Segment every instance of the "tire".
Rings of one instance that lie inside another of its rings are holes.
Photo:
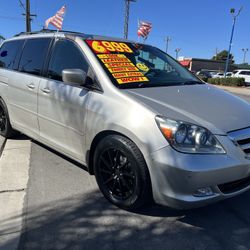
[[[102,193],[110,202],[119,207],[126,210],[135,210],[152,200],[151,183],[148,170],[142,154],[135,144],[127,138],[119,135],[110,135],[101,140],[97,146],[94,155],[94,171],[97,183]]]
[[[0,135],[8,139],[15,135],[17,133],[11,126],[8,113],[7,108],[3,100],[1,98],[0,100]]]

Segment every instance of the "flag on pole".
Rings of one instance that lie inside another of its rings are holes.
[[[55,27],[59,30],[63,29],[62,28],[63,21],[66,9],[66,8],[65,4],[55,15],[47,19],[45,23],[45,29],[47,29],[49,24],[53,25]]]
[[[139,21],[138,25],[138,29],[137,33],[139,38],[140,36],[143,37],[144,40],[146,40],[152,28],[152,23],[147,22],[143,21]]]

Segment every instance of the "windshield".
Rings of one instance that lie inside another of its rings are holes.
[[[167,86],[193,84],[201,84],[203,83],[190,72],[165,53],[155,47],[147,45],[141,44],[121,42],[96,40],[85,40],[100,62],[102,66],[109,76],[114,85],[120,88],[137,88],[152,87]]]

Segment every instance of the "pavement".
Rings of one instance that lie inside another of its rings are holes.
[[[22,228],[22,218],[24,201],[28,180],[29,163],[31,143],[26,137],[21,137],[16,140],[9,140],[5,141],[5,139],[1,137],[0,139],[1,147],[4,148],[0,160],[0,229],[0,250],[12,250],[17,249],[17,247]]]
[[[202,208],[188,211],[178,211],[156,205],[151,205],[133,213],[122,210],[107,202],[98,189],[94,177],[89,175],[82,166],[46,147],[22,135],[14,140],[5,140],[0,137],[0,145],[3,149],[0,162],[0,250],[28,250],[71,249],[75,250],[82,249],[181,249],[190,250],[209,249],[245,250],[250,249],[250,192],[225,201]],[[222,87],[227,91],[234,93],[250,102],[250,88],[240,88]]]
[[[233,87],[221,86],[217,85],[216,87],[217,87],[226,91],[230,92],[234,94],[239,95],[242,97],[248,97],[249,99],[250,95],[250,87]]]

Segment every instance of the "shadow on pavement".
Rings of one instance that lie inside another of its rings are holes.
[[[19,245],[19,250],[51,250],[63,249],[67,250],[90,249],[144,249],[156,250],[161,249],[197,250],[202,249],[245,250],[250,249],[250,192],[222,202],[202,208],[186,211],[178,211],[156,205],[149,206],[133,213],[122,210],[107,202],[96,187],[81,189],[77,187],[71,193],[65,194],[64,198],[56,200],[53,195],[46,202],[28,207],[26,212],[24,226]],[[70,183],[77,182],[76,176],[80,175],[80,179],[88,176],[84,170],[78,167],[74,174],[70,170],[75,168],[70,164],[64,167],[65,163],[55,155],[53,151],[42,151],[40,158],[35,157],[30,163],[39,161],[39,165],[33,166],[33,170],[40,170],[50,174],[52,185],[48,192],[57,194],[64,184],[67,188]],[[57,160],[52,173],[51,166],[41,167],[45,159],[49,161]],[[38,179],[32,178],[33,191],[39,192]],[[11,249],[12,244],[16,239],[0,246],[1,250]],[[14,232],[14,227],[3,230],[0,225],[0,237],[9,232]],[[55,183],[57,176],[51,177],[60,170],[62,175],[59,183]],[[42,150],[38,144],[33,144],[33,154]],[[41,181],[42,174],[40,171],[38,175]],[[40,197],[38,192],[35,197]],[[67,178],[72,181],[66,182]],[[28,202],[32,205],[37,203]],[[70,195],[77,191],[77,194]],[[7,222],[11,225],[11,220]]]
[[[28,249],[103,249],[241,249],[250,249],[250,194],[249,192],[236,198],[207,207],[188,211],[177,211],[155,205],[145,208],[137,213],[131,213],[115,207],[104,199],[97,189],[90,193],[57,201],[42,207],[33,207],[26,216],[26,230],[22,233],[19,250]],[[9,242],[1,249],[8,249]],[[5,234],[0,228],[0,235]]]

